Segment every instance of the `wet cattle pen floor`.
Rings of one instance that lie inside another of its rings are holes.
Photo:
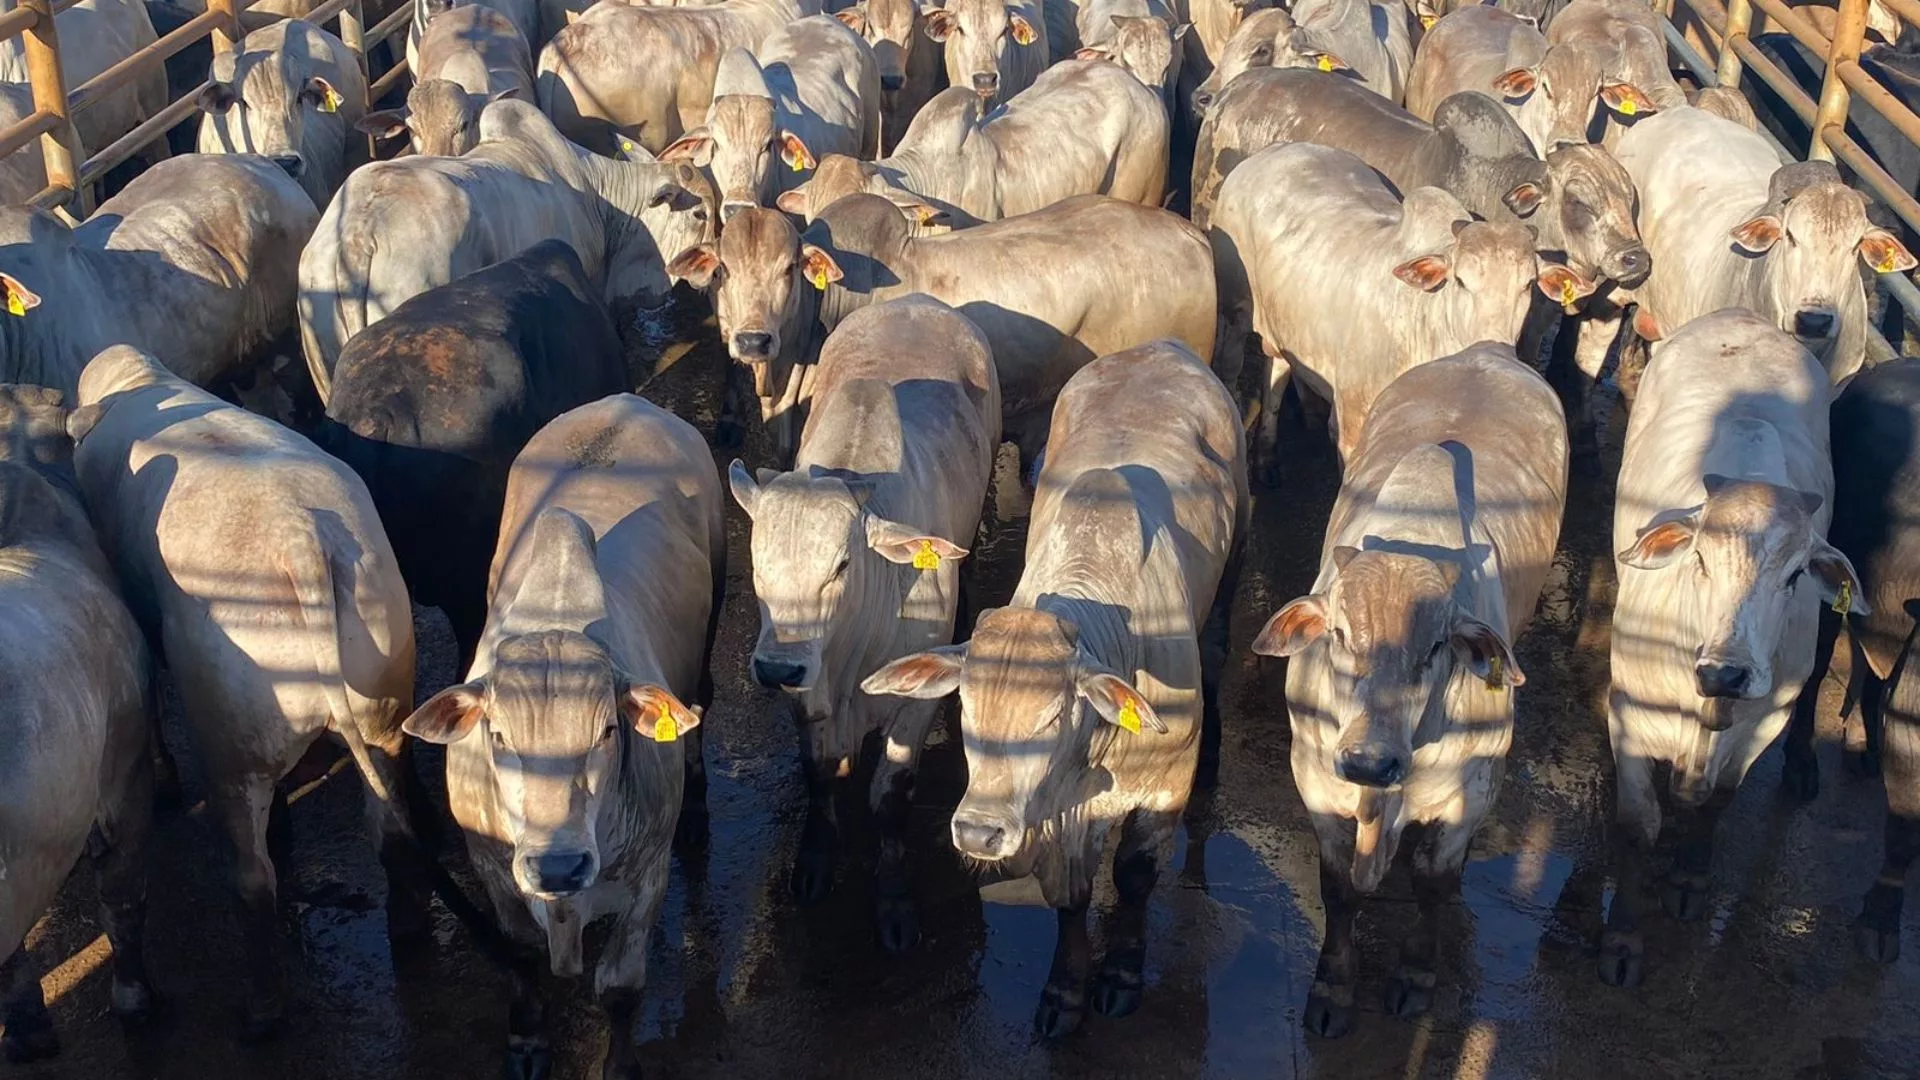
[[[1257,489],[1253,530],[1233,614],[1219,783],[1206,842],[1182,832],[1150,907],[1145,1003],[1124,1021],[1090,1016],[1081,1032],[1055,1045],[1033,1040],[1030,1016],[1050,964],[1055,920],[1046,909],[985,904],[946,841],[946,822],[965,780],[950,726],[927,752],[914,827],[923,941],[904,956],[884,954],[871,927],[871,831],[851,829],[836,890],[818,906],[796,907],[786,882],[806,808],[794,733],[772,696],[749,683],[745,664],[757,630],[744,516],[731,504],[727,603],[713,667],[719,694],[707,721],[712,838],[697,866],[677,862],[651,956],[639,1052],[650,1077],[815,1078],[1195,1077],[1322,1078],[1902,1078],[1920,1076],[1920,944],[1909,912],[1904,958],[1884,969],[1854,955],[1847,926],[1880,862],[1881,790],[1840,769],[1834,681],[1822,701],[1822,795],[1801,808],[1779,796],[1780,750],[1765,756],[1721,824],[1708,917],[1692,925],[1650,918],[1646,984],[1621,992],[1595,980],[1591,943],[1606,898],[1604,827],[1612,802],[1603,714],[1612,577],[1609,543],[1613,467],[1575,469],[1555,572],[1518,655],[1529,676],[1496,818],[1475,843],[1462,898],[1445,920],[1440,988],[1429,1016],[1405,1022],[1380,1011],[1381,985],[1414,913],[1404,869],[1360,913],[1360,1020],[1339,1042],[1310,1038],[1299,1025],[1321,935],[1312,831],[1290,781],[1282,663],[1254,658],[1246,646],[1272,609],[1310,587],[1338,473],[1324,434],[1287,417],[1279,488]],[[501,1066],[508,984],[443,910],[432,949],[397,972],[386,945],[380,881],[351,776],[324,785],[294,808],[291,865],[281,884],[291,955],[289,1028],[277,1043],[245,1047],[235,1039],[243,970],[227,879],[188,754],[186,812],[162,818],[155,841],[149,955],[171,1015],[158,1029],[125,1037],[109,1013],[88,872],[79,871],[31,939],[66,1051],[58,1061],[0,1071],[27,1080],[382,1080],[496,1077]],[[1019,574],[1024,534],[1004,459],[992,523],[972,562],[978,604],[1004,604]],[[707,331],[645,390],[713,432],[725,361]],[[584,993],[554,1011],[557,1080],[595,1076],[606,1034]],[[437,613],[422,612],[419,699],[455,680],[452,641]]]

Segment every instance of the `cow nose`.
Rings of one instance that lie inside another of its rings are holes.
[[[1831,333],[1835,317],[1829,312],[1810,310],[1804,310],[1796,314],[1794,324],[1794,332],[1797,337],[1808,339],[1823,339]]]
[[[755,202],[740,200],[728,200],[723,203],[721,210],[722,223],[729,222],[738,213],[756,206]]]
[[[529,858],[530,875],[542,893],[557,896],[571,895],[580,891],[588,885],[593,869],[593,858],[588,852],[544,852]]]
[[[1001,824],[980,818],[964,817],[957,812],[952,822],[952,834],[956,849],[969,856],[984,859],[997,859],[1007,856],[1007,831]]]
[[[1392,787],[1404,780],[1406,769],[1405,761],[1397,752],[1383,747],[1364,746],[1340,749],[1336,759],[1336,770],[1341,778],[1351,783],[1378,788]]]
[[[752,668],[755,681],[765,688],[783,688],[798,687],[805,681],[806,669],[804,665],[783,660],[758,657],[752,659]]]
[[[902,89],[905,81],[903,75],[888,74],[880,76],[880,84],[883,91],[893,92]]]
[[[1651,270],[1651,256],[1643,247],[1634,247],[1618,254],[1615,261],[1616,265],[1612,276],[1614,280],[1624,286],[1633,287],[1643,283]]]
[[[733,344],[737,355],[743,358],[765,358],[770,354],[772,343],[772,334],[765,332],[738,332],[733,335]]]
[[[998,73],[984,72],[973,75],[971,81],[973,89],[982,96],[991,96],[997,92],[998,84]]]
[[[302,176],[306,164],[302,156],[295,154],[273,155],[270,160],[284,171],[291,177],[297,179]]]
[[[1740,698],[1745,696],[1751,680],[1751,671],[1743,666],[1708,661],[1696,665],[1696,679],[1700,696],[1708,698]]]

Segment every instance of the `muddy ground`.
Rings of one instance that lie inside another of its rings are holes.
[[[1338,477],[1323,435],[1289,420],[1282,487],[1258,492],[1247,565],[1233,606],[1234,659],[1225,682],[1223,760],[1209,838],[1183,833],[1152,902],[1145,1005],[1125,1021],[1091,1016],[1081,1032],[1053,1046],[1033,1040],[1029,1019],[1050,963],[1055,921],[1046,909],[985,904],[944,837],[965,777],[955,740],[936,732],[915,816],[924,940],[907,955],[885,955],[871,930],[865,832],[852,835],[836,892],[818,907],[797,908],[785,884],[805,809],[793,731],[745,671],[756,628],[744,517],[732,512],[728,598],[713,667],[720,693],[707,721],[713,833],[705,859],[675,864],[638,1037],[649,1075],[694,1078],[1363,1078],[1773,1078],[1841,1080],[1920,1077],[1920,919],[1909,913],[1905,957],[1883,968],[1853,954],[1847,924],[1879,864],[1879,784],[1847,777],[1839,763],[1836,683],[1823,704],[1824,791],[1804,809],[1780,798],[1778,749],[1762,759],[1721,828],[1710,917],[1691,926],[1651,919],[1646,984],[1623,992],[1595,980],[1590,942],[1607,897],[1603,836],[1612,790],[1602,715],[1613,577],[1608,551],[1613,455],[1574,476],[1557,571],[1519,654],[1528,673],[1506,785],[1449,917],[1440,990],[1432,1014],[1411,1023],[1381,1013],[1379,989],[1414,909],[1403,871],[1362,912],[1362,1018],[1338,1043],[1307,1036],[1299,1025],[1322,927],[1311,832],[1290,779],[1281,663],[1254,658],[1245,646],[1273,608],[1308,588]],[[187,753],[188,810],[162,821],[154,854],[150,955],[171,1021],[130,1039],[110,1016],[88,873],[80,872],[31,940],[67,1051],[57,1062],[0,1071],[27,1080],[462,1080],[499,1074],[508,986],[444,911],[430,954],[396,972],[385,941],[379,870],[361,831],[358,786],[349,772],[295,805],[293,857],[282,887],[291,952],[291,1028],[277,1044],[245,1048],[235,1039],[242,965],[222,864]],[[681,348],[647,391],[713,432],[725,358],[711,348]],[[1017,497],[1006,497],[973,564],[985,603],[1003,603],[1018,576],[1022,536]],[[589,1002],[577,994],[556,1013],[557,1079],[594,1077],[606,1034]],[[451,642],[437,613],[422,611],[420,699],[455,679]]]

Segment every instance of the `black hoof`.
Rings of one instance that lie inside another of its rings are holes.
[[[24,1064],[51,1059],[60,1053],[61,1047],[58,1037],[50,1022],[44,1016],[30,1022],[11,1022],[4,1036],[0,1036],[0,1052],[10,1064]]]
[[[1852,928],[1854,943],[1857,950],[1866,959],[1882,964],[1894,964],[1899,958],[1901,950],[1900,931],[1897,925],[1890,930],[1871,925],[1863,919],[1856,919]]]
[[[1610,932],[1604,935],[1597,963],[1597,973],[1602,983],[1619,988],[1637,987],[1643,979],[1643,946],[1636,935],[1631,937]]]
[[[1430,972],[1407,971],[1397,974],[1387,982],[1383,1000],[1385,1011],[1390,1015],[1403,1018],[1410,1018],[1424,1014],[1431,1008],[1434,994],[1434,975]]]
[[[1818,797],[1820,782],[1818,760],[1812,757],[1800,758],[1788,756],[1784,762],[1781,789],[1784,796],[1798,803],[1805,804],[1814,801]]]
[[[1352,1005],[1340,1005],[1326,995],[1314,993],[1309,998],[1303,1017],[1303,1025],[1308,1032],[1329,1039],[1337,1039],[1344,1036],[1351,1030],[1355,1011]]]
[[[507,1080],[550,1080],[552,1073],[552,1056],[550,1048],[543,1042],[535,1043],[516,1043],[509,1044],[505,1065],[504,1075]]]
[[[1117,1019],[1131,1015],[1138,1010],[1142,999],[1142,979],[1137,969],[1105,969],[1096,974],[1092,987],[1091,1004],[1095,1011],[1104,1016]]]
[[[1079,1028],[1084,1018],[1085,1009],[1084,1003],[1076,1004],[1068,1000],[1066,996],[1049,985],[1043,992],[1042,999],[1035,1013],[1035,1030],[1042,1038],[1051,1040],[1065,1037]]]
[[[1877,778],[1882,774],[1878,752],[1868,749],[1858,750],[1848,749],[1843,752],[1843,763],[1851,775],[1865,779]]]
[[[901,897],[882,897],[877,904],[877,930],[881,946],[887,953],[898,954],[910,950],[920,941],[920,934],[916,907],[912,899]]]
[[[1667,882],[1662,891],[1662,904],[1667,913],[1676,920],[1687,922],[1696,921],[1705,915],[1708,907],[1710,892],[1704,880],[1679,879]]]
[[[831,852],[810,851],[802,850],[797,857],[790,878],[790,889],[795,898],[802,903],[813,903],[825,898],[832,889],[834,874],[834,860]]]

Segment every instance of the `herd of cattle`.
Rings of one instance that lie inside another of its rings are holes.
[[[805,899],[831,888],[839,839],[833,804],[872,741],[879,938],[897,952],[918,940],[906,834],[920,752],[947,696],[957,694],[968,787],[950,825],[960,855],[1036,883],[1059,917],[1058,947],[1035,1021],[1047,1036],[1138,1007],[1147,902],[1209,737],[1255,472],[1271,486],[1285,388],[1325,401],[1344,477],[1312,591],[1274,612],[1251,648],[1287,662],[1293,777],[1319,837],[1326,937],[1305,1023],[1337,1037],[1355,1014],[1354,912],[1408,843],[1420,916],[1385,990],[1389,1012],[1417,1014],[1435,992],[1438,918],[1498,789],[1524,675],[1513,654],[1549,573],[1590,384],[1652,341],[1624,437],[1613,538],[1619,572],[1607,717],[1617,768],[1617,882],[1598,969],[1615,986],[1643,978],[1643,878],[1665,814],[1683,838],[1662,897],[1676,917],[1702,913],[1716,814],[1783,730],[1790,789],[1814,795],[1813,701],[1845,621],[1870,739],[1858,762],[1887,776],[1886,862],[1854,927],[1866,954],[1896,958],[1905,872],[1920,849],[1920,703],[1896,676],[1912,645],[1920,559],[1920,359],[1864,367],[1872,274],[1911,271],[1916,260],[1830,165],[1783,160],[1740,95],[1676,83],[1653,9],[1633,0],[1463,6],[1429,0],[865,0],[827,15],[817,0],[722,0],[709,6],[546,0],[414,0],[405,106],[371,112],[361,59],[309,21],[271,18],[212,62],[195,153],[165,153],[76,227],[27,206],[38,162],[7,161],[0,234],[0,687],[0,975],[9,1059],[58,1049],[23,940],[83,851],[96,860],[116,1012],[145,1013],[142,848],[157,790],[178,783],[155,726],[156,670],[169,672],[233,858],[247,953],[246,1028],[265,1034],[284,1018],[274,854],[285,827],[280,782],[320,737],[343,742],[364,781],[396,944],[421,937],[436,892],[515,973],[508,1074],[547,1075],[541,973],[582,974],[587,923],[611,920],[593,980],[614,1029],[603,1075],[638,1076],[632,1032],[673,845],[705,843],[702,728],[724,581],[726,497],[747,515],[761,633],[747,664],[800,718],[809,806],[791,885]],[[691,424],[633,394],[618,328],[684,283],[708,295],[733,367],[721,441],[761,426],[775,467],[718,472]],[[1032,504],[1023,574],[1008,606],[962,617],[961,579],[1004,440],[1017,443]],[[474,906],[433,856],[408,738],[445,745],[448,797],[487,903]],[[85,0],[60,16],[71,70],[99,69],[154,38],[144,4]],[[326,415],[304,433],[226,400],[297,349]],[[412,599],[447,612],[468,674],[415,709]],[[97,147],[165,103],[137,79],[90,112]],[[1085,922],[1100,857],[1114,831],[1115,928],[1096,962]],[[1164,210],[1191,149],[1190,216]],[[414,152],[368,163],[359,130]]]

